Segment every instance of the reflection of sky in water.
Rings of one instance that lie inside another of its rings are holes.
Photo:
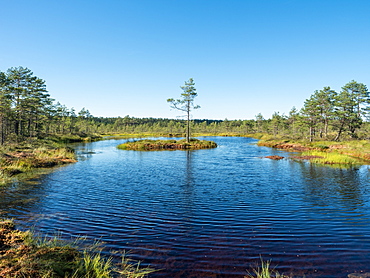
[[[290,156],[285,152],[255,145],[256,140],[247,138],[215,137],[219,147],[211,150],[159,152],[141,152],[117,150],[116,146],[126,140],[113,140],[77,145],[80,162],[60,168],[48,175],[41,176],[39,180],[14,185],[7,189],[0,189],[0,208],[7,215],[46,233],[62,232],[65,236],[87,235],[91,239],[100,239],[116,251],[131,250],[134,257],[164,270],[156,273],[152,277],[199,277],[205,273],[215,273],[221,277],[241,277],[252,262],[258,261],[260,254],[265,259],[272,259],[281,272],[300,271],[308,277],[345,277],[346,273],[361,270],[368,270],[368,254],[370,248],[369,187],[369,170],[367,166],[352,170],[315,166],[308,163],[286,160],[274,161],[262,157],[270,155]]]

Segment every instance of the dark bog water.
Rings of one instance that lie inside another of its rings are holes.
[[[370,271],[370,185],[369,181],[370,173],[368,166],[350,170],[316,166],[289,160],[275,161],[260,157],[277,154],[288,157],[287,153],[255,145],[256,140],[248,138],[214,137],[220,147],[209,150],[185,151],[140,152],[119,150],[115,147],[124,141],[104,141],[78,146],[79,151],[96,153],[83,155],[78,163],[60,168],[36,181],[18,184],[0,190],[0,207],[7,217],[14,217],[25,227],[35,224],[35,229],[48,234],[59,232],[66,238],[85,235],[90,239],[99,239],[105,242],[106,248],[118,251],[131,250],[131,257],[162,270],[155,273],[150,277],[243,277],[260,259],[271,260],[280,272],[309,277],[346,277],[350,272]]]

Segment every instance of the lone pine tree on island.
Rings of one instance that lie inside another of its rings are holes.
[[[181,99],[176,99],[176,100],[172,98],[166,100],[171,104],[171,108],[172,108],[185,112],[187,117],[186,142],[190,142],[190,114],[191,110],[198,109],[201,107],[198,105],[194,105],[194,100],[197,95],[196,89],[194,86],[195,84],[193,78],[191,78],[187,81],[185,81],[185,86],[180,86],[183,91],[181,95]]]

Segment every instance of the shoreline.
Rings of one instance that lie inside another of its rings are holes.
[[[291,157],[292,159],[307,160],[312,163],[326,165],[334,165],[349,166],[370,165],[370,143],[365,140],[341,141],[343,142],[331,141],[317,141],[311,142],[299,141],[281,138],[282,139],[265,139],[263,136],[257,144],[259,146],[263,146],[282,150],[290,152],[298,152],[301,154],[299,155]]]
[[[112,263],[112,257],[102,255],[98,244],[86,247],[81,250],[81,246],[76,241],[72,242],[63,241],[57,237],[43,237],[37,236],[29,231],[21,231],[15,228],[14,220],[0,219],[0,276],[5,278],[20,277],[51,278],[59,277],[64,278],[105,277],[145,277],[156,270],[149,267],[141,267],[139,262],[136,262],[128,258],[125,253],[122,254],[120,263]]]
[[[0,184],[5,184],[15,178],[19,177],[20,174],[27,174],[38,169],[49,169],[61,165],[77,162],[74,151],[73,149],[66,147],[51,148],[49,147],[39,147],[35,149],[29,148],[24,148],[16,150],[7,151],[0,153]]]
[[[77,162],[73,148],[65,147],[66,143],[76,142],[88,142],[99,140],[130,138],[157,137],[170,137],[177,134],[146,134],[115,134],[96,136],[79,136],[75,135],[60,137],[50,138],[46,140],[37,140],[27,144],[14,144],[0,148],[0,185],[10,182],[15,178],[19,178],[22,174],[26,174],[38,169],[50,169],[57,166]],[[316,164],[349,166],[366,165],[370,165],[370,143],[365,140],[357,140],[337,142],[335,141],[318,141],[310,142],[302,140],[294,140],[282,137],[275,140],[271,135],[263,134],[242,134],[230,133],[208,134],[193,134],[198,137],[211,137],[215,136],[230,137],[251,137],[259,140],[257,145],[278,149],[290,152],[298,152],[301,154],[290,158],[298,160],[306,160]],[[211,141],[194,139],[189,143],[183,140],[148,140],[144,139],[119,145],[118,148],[125,150],[148,151],[173,150],[194,150],[201,149],[216,148],[218,145]]]

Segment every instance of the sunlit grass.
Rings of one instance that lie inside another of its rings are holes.
[[[83,255],[81,259],[77,265],[77,268],[70,277],[73,278],[108,278],[112,277],[112,270],[113,266],[111,257],[107,258],[102,257],[100,253],[93,254],[83,250]]]
[[[61,164],[75,162],[75,154],[73,150],[67,147],[53,147],[48,145],[44,146],[33,147],[30,145],[25,144],[17,147],[13,146],[0,148],[0,183],[4,184],[9,181],[11,177],[21,173],[26,173],[36,168],[49,168]]]
[[[139,262],[128,259],[124,253],[122,256],[121,263],[117,264],[113,263],[113,257],[109,256],[102,256],[99,243],[85,247],[83,251],[78,251],[84,238],[80,238],[72,242],[68,242],[61,240],[59,236],[49,237],[40,237],[29,231],[23,232],[15,229],[14,221],[10,220],[0,220],[0,245],[4,254],[0,258],[0,277],[9,278],[19,277],[62,278],[110,278],[117,277],[135,278],[137,277],[142,278],[155,271],[154,269],[147,267],[141,267]]]
[[[312,151],[311,151],[307,151],[302,153],[303,156],[307,155],[308,156],[316,156],[310,160],[310,161],[314,163],[323,164],[332,164],[353,165],[357,165],[362,163],[357,159],[344,154],[339,153],[335,152]]]
[[[148,277],[146,276],[158,270],[148,267],[142,267],[140,263],[136,261],[132,260],[127,257],[126,253],[124,253],[121,258],[122,258],[121,262],[118,269],[116,271],[122,275],[122,277],[131,278],[141,278]]]
[[[123,144],[118,145],[117,148],[124,150],[148,151],[165,150],[187,150],[215,148],[218,146],[215,142],[203,140],[194,139],[192,138],[188,144],[185,139],[179,140],[151,140],[147,139],[135,141],[130,141]]]
[[[51,142],[55,142],[56,144],[63,143],[85,142],[97,141],[102,139],[102,136],[97,134],[91,134],[80,133],[76,134],[57,134],[53,135],[49,134],[45,138],[37,140],[41,142],[43,141],[48,143],[49,145]]]
[[[261,139],[258,143],[259,146],[264,146],[282,149],[289,151],[301,152],[302,156],[317,156],[310,159],[311,164],[312,163],[331,165],[344,165],[351,166],[365,164],[370,164],[370,142],[365,140],[358,140],[344,141],[340,142],[323,140],[311,142],[304,140],[292,140],[283,137],[279,139],[273,138],[273,135],[261,135]]]
[[[278,272],[275,268],[271,268],[271,261],[263,261],[261,258],[261,265],[256,268],[252,269],[253,273],[248,272],[248,274],[244,277],[247,278],[289,278],[289,276],[283,275]]]

